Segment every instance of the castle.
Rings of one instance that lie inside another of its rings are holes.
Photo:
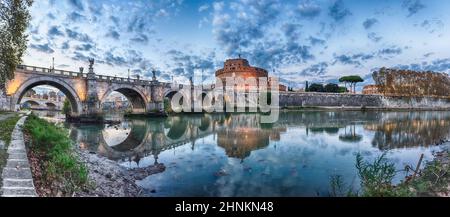
[[[256,78],[257,86],[259,87],[259,78],[266,78],[268,82],[268,90],[275,78],[268,76],[268,71],[262,68],[251,66],[247,60],[239,57],[238,59],[229,59],[225,61],[223,68],[216,71],[215,74],[216,78],[221,79],[223,85],[226,86],[226,78],[232,77],[235,78],[241,78],[245,79],[250,78]],[[280,91],[286,91],[286,86],[279,84],[277,89]]]

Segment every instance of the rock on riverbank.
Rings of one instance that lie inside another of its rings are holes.
[[[78,151],[78,155],[80,156],[80,160],[85,164],[89,171],[89,179],[92,183],[93,186],[90,187],[81,192],[77,192],[74,196],[101,197],[133,197],[142,196],[142,189],[134,183],[152,174],[163,172],[166,167],[162,164],[157,164],[146,168],[130,169],[126,169],[115,162],[106,158],[98,156],[97,154],[92,154],[86,151]]]

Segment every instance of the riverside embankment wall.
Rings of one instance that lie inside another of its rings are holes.
[[[450,109],[450,98],[424,97],[389,96],[375,95],[351,94],[318,93],[298,93],[294,92],[292,93],[280,93],[279,105],[282,107],[364,107],[369,108],[392,109]]]

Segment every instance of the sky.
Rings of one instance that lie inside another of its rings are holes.
[[[51,67],[54,56],[56,69],[79,71],[79,67],[88,68],[88,58],[95,58],[95,70],[97,74],[128,77],[128,68],[132,77],[138,75],[142,78],[150,78],[154,69],[159,80],[186,83],[194,73],[203,72],[203,81],[213,82],[215,70],[223,67],[224,60],[241,56],[249,60],[251,65],[268,69],[270,76],[279,77],[281,82],[289,86],[303,87],[305,81],[326,83],[335,82],[343,75],[359,75],[365,79],[364,84],[372,83],[371,72],[383,67],[450,73],[450,1],[438,0],[272,0],[229,0],[223,1],[201,0],[137,0],[133,1],[107,0],[40,0],[35,2],[31,9],[32,20],[28,29],[29,39],[27,52],[23,60],[24,64],[45,67]]]

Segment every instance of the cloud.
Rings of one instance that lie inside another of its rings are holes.
[[[67,18],[71,21],[74,22],[80,22],[86,20],[85,16],[84,16],[79,13],[74,11],[75,12],[70,13]]]
[[[374,25],[379,22],[378,21],[378,20],[374,18],[369,18],[371,19],[366,19],[363,23],[363,25],[365,29],[369,29]]]
[[[251,47],[256,40],[264,37],[266,28],[270,22],[274,21],[281,11],[277,0],[246,0],[244,5],[234,8],[234,11],[236,15],[232,20],[229,14],[225,13],[224,8],[224,3],[214,3],[213,32],[218,43],[225,48],[226,54],[235,56],[242,50]]]
[[[129,39],[133,42],[138,43],[147,44],[149,40],[147,36],[143,34],[139,34],[135,36],[135,37],[131,39]]]
[[[108,51],[104,54],[103,59],[107,65],[111,65],[122,66],[126,66],[127,62],[125,58],[121,56],[113,54],[113,52],[112,51]]]
[[[47,17],[53,20],[57,19],[56,18],[50,11],[47,15]]]
[[[120,39],[120,35],[116,30],[112,29],[111,28],[105,36],[108,37],[112,38],[116,40],[119,40]]]
[[[144,19],[146,18],[142,17],[135,15],[129,23],[128,26],[128,31],[131,32],[142,32],[146,29],[148,22]]]
[[[430,52],[423,55],[426,59],[427,58],[431,56],[434,55],[434,52]]]
[[[69,4],[75,8],[75,9],[80,11],[84,11],[84,9],[83,2],[80,0],[68,0]]]
[[[208,10],[210,8],[209,4],[203,4],[205,5],[201,5],[198,9],[199,12],[203,12]]]
[[[309,76],[324,75],[327,73],[328,65],[329,67],[328,63],[324,62],[320,62],[320,63],[315,64],[305,69],[300,72],[300,76]]]
[[[339,62],[345,65],[352,65],[359,66],[363,65],[360,63],[374,58],[375,56],[372,54],[360,53],[356,53],[358,54],[348,55],[334,55],[334,60],[332,64],[333,65],[334,65]]]
[[[334,2],[334,3],[329,9],[329,16],[331,16],[336,22],[340,21],[344,19],[348,16],[352,15],[352,14],[348,9],[344,7],[344,4],[342,0],[338,0]]]
[[[165,9],[162,9],[158,10],[158,12],[154,15],[157,17],[168,17],[169,15],[169,14]]]
[[[68,43],[67,41],[63,43],[61,47],[61,49],[66,50],[70,48],[69,41]]]
[[[300,3],[297,9],[298,13],[303,17],[308,18],[314,18],[320,15],[321,11],[321,9],[318,5],[314,4],[309,1],[305,1],[301,3]]]
[[[335,56],[335,62],[334,60],[333,65],[337,63],[337,62],[341,63],[345,65],[361,65],[361,63],[357,60],[351,56],[345,55],[338,55],[340,56]]]
[[[73,60],[80,61],[86,61],[91,57],[84,55],[84,54],[77,51],[76,51],[72,54],[74,55],[70,58]]]
[[[86,34],[77,32],[73,30],[69,29],[66,28],[66,33],[69,38],[80,41],[81,42],[89,43],[93,43],[93,41],[91,37]]]
[[[47,44],[32,44],[29,46],[33,49],[37,50],[37,51],[49,54],[56,52],[51,48],[49,43],[45,43]]]
[[[372,32],[367,34],[369,35],[367,36],[371,41],[376,42],[380,42],[378,41],[382,40],[382,37],[377,35],[376,33]]]
[[[322,39],[317,38],[310,36],[308,39],[313,46],[316,45],[324,45],[326,41]]]
[[[90,44],[80,44],[82,45],[78,45],[74,48],[78,51],[89,51],[94,47]]]
[[[284,25],[283,24],[282,29],[286,37],[290,40],[294,41],[299,39],[300,35],[300,30],[301,26],[300,24],[288,23]]]
[[[415,63],[407,65],[397,65],[392,68],[394,68],[406,70],[422,71],[426,71],[441,72],[450,73],[450,58],[445,58],[443,59],[435,59],[434,61],[430,62],[423,62],[420,64]]]
[[[402,6],[404,9],[408,10],[408,17],[409,17],[417,13],[421,10],[425,8],[426,6],[419,0],[404,0]]]
[[[167,52],[171,59],[174,67],[172,70],[175,74],[179,76],[183,76],[187,78],[194,75],[195,70],[200,70],[206,75],[213,75],[215,68],[214,60],[215,54],[211,53],[207,55],[201,55],[203,56],[188,54],[179,50],[172,49]]]
[[[237,57],[240,53],[254,65],[266,68],[273,68],[283,64],[292,64],[309,61],[315,58],[311,52],[311,48],[301,43],[300,38],[300,31],[301,25],[294,23],[287,23],[280,18],[283,10],[282,3],[276,0],[245,0],[238,4],[231,4],[230,10],[227,10],[226,4],[222,2],[213,4],[213,33],[217,42],[229,57]],[[280,38],[279,35],[273,35],[274,30],[284,33],[284,38]]]
[[[64,36],[64,33],[60,30],[58,26],[53,26],[48,30],[48,34],[51,38],[55,36]]]
[[[402,49],[398,47],[393,46],[393,47],[383,49],[379,50],[378,54],[381,56],[384,55],[398,55],[402,53]]]

